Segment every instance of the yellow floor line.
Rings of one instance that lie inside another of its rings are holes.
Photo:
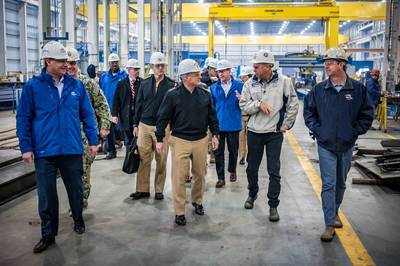
[[[341,219],[344,226],[342,229],[337,229],[336,233],[340,240],[350,260],[353,265],[375,265],[374,261],[370,256],[346,217],[340,209],[339,214]],[[306,173],[313,188],[320,201],[321,199],[321,192],[322,182],[320,177],[316,170],[300,146],[296,139],[292,133],[288,132],[287,134],[287,138],[293,150],[298,158],[301,165]]]
[[[391,139],[398,139],[396,137],[390,134],[387,134],[387,136]]]

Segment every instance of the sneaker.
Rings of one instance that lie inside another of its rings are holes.
[[[322,234],[321,237],[321,241],[325,242],[329,242],[332,241],[335,235],[335,228],[332,226],[327,226],[325,230]]]
[[[342,228],[343,226],[342,222],[339,216],[337,215],[335,219],[335,222],[334,227],[337,228]]]

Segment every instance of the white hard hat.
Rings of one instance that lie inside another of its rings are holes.
[[[50,41],[44,45],[42,52],[42,59],[50,58],[55,59],[68,59],[68,56],[65,47],[60,43],[56,41]]]
[[[198,64],[195,60],[191,59],[185,59],[181,61],[178,66],[178,75],[180,76],[185,74],[192,73],[200,72],[201,70]]]
[[[215,68],[216,69],[218,65],[218,59],[212,58],[207,62],[206,68],[207,67]]]
[[[323,60],[334,59],[338,60],[342,60],[348,62],[348,56],[344,49],[342,48],[329,48],[325,53],[323,57]]]
[[[66,50],[68,57],[67,61],[70,62],[76,62],[80,60],[80,57],[78,52],[75,48],[69,47],[67,47]]]
[[[127,61],[126,68],[131,68],[140,69],[141,67],[139,65],[138,60],[134,59],[130,59]]]
[[[163,53],[159,52],[155,52],[151,55],[150,60],[150,64],[167,64],[166,59]]]
[[[279,61],[275,61],[275,63],[272,69],[273,71],[277,71],[279,68]]]
[[[245,76],[252,75],[254,74],[253,69],[252,67],[248,66],[243,66],[241,69],[240,73],[240,77]]]
[[[115,53],[111,53],[108,58],[108,62],[120,61],[120,60],[119,56]]]
[[[228,60],[223,60],[225,59],[218,61],[217,66],[217,71],[228,69],[231,69],[231,66]]]
[[[252,61],[253,64],[263,63],[268,64],[275,64],[275,60],[273,55],[270,51],[266,50],[261,50],[254,54]]]

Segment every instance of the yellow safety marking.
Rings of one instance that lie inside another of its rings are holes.
[[[375,265],[373,260],[368,253],[366,249],[359,238],[346,217],[343,212],[339,209],[339,216],[343,224],[343,229],[336,229],[336,233],[340,240],[344,249],[350,260],[353,265]],[[321,193],[322,183],[321,178],[307,156],[305,154],[296,139],[292,133],[288,132],[287,134],[287,138],[300,163],[308,177],[311,184],[316,194],[321,202]]]
[[[391,139],[398,139],[396,137],[390,134],[387,134],[387,136]]]

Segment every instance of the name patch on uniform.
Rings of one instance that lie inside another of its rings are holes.
[[[346,100],[350,101],[353,100],[352,95],[350,94],[345,94],[345,96]]]

